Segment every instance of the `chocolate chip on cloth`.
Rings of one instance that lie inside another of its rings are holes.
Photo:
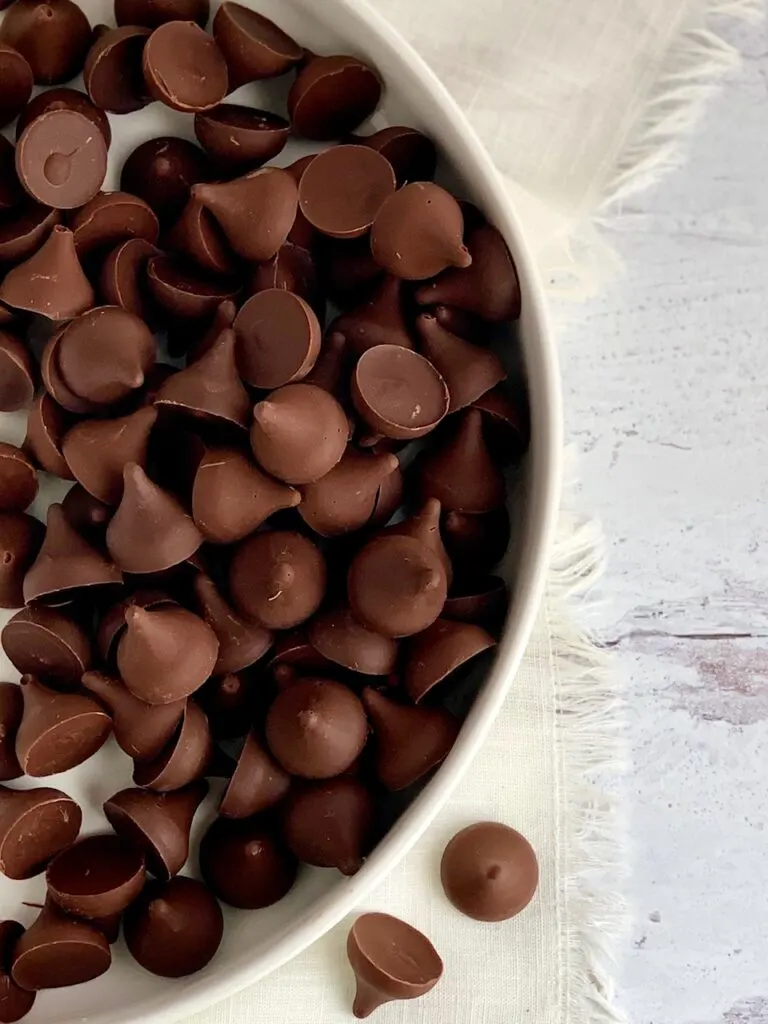
[[[34,83],[32,69],[23,55],[11,46],[0,42],[0,128],[5,127],[21,113],[31,94]],[[2,39],[2,28],[0,28],[0,39]]]
[[[514,829],[497,822],[480,822],[469,826],[457,833],[446,846],[441,863],[441,880],[446,896],[457,909],[474,920],[495,922],[508,919],[520,913],[531,901],[538,885],[539,871],[536,855],[527,839]]]
[[[350,964],[355,974],[357,987],[353,1008],[354,1015],[359,1018],[367,1017],[377,1008],[388,1001],[417,998],[432,989],[442,976],[443,964],[439,955],[427,937],[404,921],[384,913],[367,913],[357,918],[348,935],[347,953]]]
[[[219,947],[223,934],[223,916],[217,900],[203,883],[187,877],[177,876],[168,881],[149,881],[140,896],[127,911],[124,920],[124,936],[129,951],[139,965],[157,976],[173,978],[182,977],[200,970],[212,959]]]
[[[91,40],[91,28],[85,15],[78,5],[70,0],[15,0],[0,24],[0,42],[11,46],[26,58],[37,84],[49,85],[67,82],[80,72]]]
[[[214,39],[193,22],[183,21],[168,21],[154,30],[145,44],[142,59],[144,78],[151,97],[179,111],[192,113],[212,109],[222,101],[228,90],[228,75],[226,62]]]
[[[104,183],[107,167],[107,145],[103,135],[86,116],[72,109],[50,109],[28,124],[18,140],[16,150],[16,167],[20,181],[31,197],[44,205],[58,209],[74,209],[81,206],[96,195]]]

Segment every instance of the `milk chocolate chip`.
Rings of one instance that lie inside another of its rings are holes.
[[[90,638],[80,623],[63,612],[56,609],[33,605],[20,611],[8,621],[2,632],[2,647],[16,669],[23,675],[30,674],[37,677],[46,685],[56,689],[73,689],[90,666],[93,656]]]
[[[290,131],[290,124],[279,115],[266,111],[236,104],[224,103],[207,112],[195,115],[195,134],[201,145],[221,168],[233,173],[257,168],[280,153],[287,143]]]
[[[225,57],[229,71],[229,87],[231,91],[248,82],[260,79],[275,77],[284,73],[299,62],[304,55],[304,49],[267,17],[237,3],[223,2],[217,12],[212,25],[212,33]]]
[[[492,460],[483,436],[481,413],[474,408],[462,413],[455,421],[452,431],[430,450],[425,452],[420,463],[420,480],[423,497],[435,497],[447,511],[475,512],[487,512],[504,504],[505,488],[503,475],[497,463]]]
[[[76,839],[82,820],[82,812],[77,803],[59,790],[45,787],[17,790],[0,787],[0,872],[10,879],[28,879],[43,871],[50,859]]]
[[[145,81],[152,98],[183,112],[196,112],[211,109],[222,101],[228,90],[228,72],[224,58],[215,41],[195,23],[186,21],[170,21],[161,25],[152,32],[144,48],[142,62]]]
[[[71,221],[78,256],[82,259],[92,256],[96,253],[104,253],[120,242],[132,238],[141,238],[153,245],[158,241],[159,227],[156,215],[144,200],[124,192],[111,192],[98,195],[76,212]]]
[[[21,924],[12,920],[5,920],[0,923],[0,1020],[5,1024],[12,1024],[25,1016],[31,1010],[36,997],[35,993],[24,990],[13,981],[11,974],[13,951],[24,930]]]
[[[283,799],[290,786],[290,777],[270,755],[253,731],[248,736],[224,795],[218,813],[225,818],[243,819],[268,809]]]
[[[28,457],[22,450],[11,444],[0,442],[0,512],[21,512],[28,508],[36,496],[38,489],[37,471]]]
[[[123,492],[123,469],[126,463],[145,465],[150,432],[157,418],[157,411],[150,407],[114,420],[86,420],[74,426],[63,439],[62,449],[64,456],[74,476],[87,491],[102,502],[111,505],[119,505]]]
[[[49,895],[62,910],[78,917],[93,919],[121,913],[142,890],[145,878],[144,857],[138,849],[114,834],[100,834],[81,839],[55,857],[46,868],[46,879]]]
[[[24,989],[32,991],[76,985],[96,978],[107,971],[111,963],[111,954],[108,941],[101,930],[94,924],[68,915],[49,899],[33,923],[16,943],[13,956],[12,977],[15,983]]]
[[[0,300],[15,309],[37,314],[53,321],[68,320],[81,314],[92,308],[95,302],[95,293],[81,266],[76,249],[72,231],[60,225],[55,225],[43,246],[26,261],[8,272],[0,285]]]
[[[305,138],[320,141],[342,138],[357,128],[378,106],[382,90],[382,83],[374,70],[355,57],[344,55],[315,56],[306,62],[297,76],[288,95],[288,110],[294,131]]]
[[[294,883],[297,872],[297,864],[290,852],[259,818],[231,821],[220,818],[208,829],[200,844],[200,868],[204,879],[218,898],[229,905],[243,909],[259,909],[273,904],[285,896]]]
[[[307,783],[297,788],[289,797],[282,814],[282,831],[285,842],[300,861],[316,866],[337,868],[345,875],[355,874],[360,868],[371,843],[374,819],[374,802],[370,791],[356,778],[340,777],[317,783]]]
[[[87,117],[71,109],[51,109],[29,124],[19,138],[16,149],[16,166],[19,179],[30,196],[42,204],[59,209],[75,209],[95,196],[103,184],[107,167],[107,147],[104,137]],[[70,0],[56,0],[66,4]],[[16,0],[18,5],[26,0]],[[47,5],[40,3],[41,9]]]
[[[347,941],[347,955],[356,977],[357,989],[353,1007],[353,1014],[359,1018],[367,1017],[379,1006],[393,1000],[417,998],[432,989],[442,975],[443,963],[431,942],[420,932],[400,919],[381,913],[367,913],[357,918],[349,933]]]
[[[0,682],[0,781],[7,781],[20,777],[23,773],[15,752],[15,738],[23,713],[23,700],[20,687],[16,683],[6,682]],[[0,947],[0,960],[2,951]]]
[[[150,100],[142,72],[142,58],[144,49],[150,34],[148,29],[135,25],[106,30],[92,45],[86,58],[83,74],[85,87],[93,103],[98,107],[116,114],[126,114],[143,108]]]
[[[538,884],[539,872],[537,858],[529,842],[519,832],[499,822],[480,822],[469,826],[457,833],[446,846],[441,863],[441,880],[446,896],[459,911],[476,920],[494,922],[508,919],[520,913],[532,899]]]
[[[68,81],[81,71],[91,37],[91,28],[83,11],[70,0],[16,0],[6,14],[0,26],[0,41],[12,47],[26,58],[37,84],[50,85]]]
[[[446,383],[434,365],[418,353],[397,345],[378,345],[365,351],[358,361],[352,380],[352,396],[356,409],[371,429],[386,437],[405,440],[421,437],[435,428],[449,410],[450,399]]]
[[[72,110],[88,118],[103,135],[107,146],[111,144],[111,131],[109,121],[104,111],[95,106],[83,92],[72,88],[62,87],[44,90],[26,105],[17,122],[15,131],[17,141],[26,127],[38,117],[50,110],[58,110],[63,109]]]
[[[189,140],[170,136],[163,136],[143,142],[127,158],[122,170],[120,184],[123,190],[144,199],[155,212],[164,224],[172,223],[181,213],[189,198],[191,186],[197,183],[209,180],[213,172],[206,154]]]
[[[26,345],[10,332],[0,329],[0,412],[12,412],[27,408],[32,402],[35,388],[36,368],[31,355]]]
[[[4,43],[0,43],[0,128],[4,127],[20,114],[30,97],[34,83],[32,70],[23,53]],[[3,39],[3,31],[0,27],[0,39]]]
[[[299,187],[299,208],[306,219],[323,234],[341,238],[353,238],[365,234],[371,226],[385,201],[395,192],[396,185],[393,168],[384,157],[369,147],[353,145],[340,145],[318,154],[302,175]]]
[[[210,12],[210,0],[115,0],[115,19],[118,25],[141,25],[153,29],[169,21],[195,21],[201,28],[205,28]]]
[[[172,738],[183,715],[186,706],[184,698],[165,704],[148,704],[133,695],[121,680],[109,677],[100,672],[91,671],[83,674],[82,685],[105,705],[111,714],[116,741],[123,751],[136,760],[150,760],[158,756]]]
[[[23,587],[25,576],[36,559],[43,543],[44,531],[43,525],[36,519],[23,513],[0,513],[0,608],[20,608],[24,603]]]

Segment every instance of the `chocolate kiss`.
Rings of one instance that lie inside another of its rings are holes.
[[[126,843],[112,831],[80,838],[77,842],[54,858],[46,870],[48,897],[67,913],[89,919],[98,919],[122,913],[141,891],[146,877],[144,856],[134,845]]]
[[[463,218],[460,206],[451,194],[439,186],[429,182],[415,182],[405,186],[384,201],[374,221],[371,231],[371,250],[377,263],[390,273],[407,280],[421,280],[432,277],[448,267],[468,267],[473,260],[463,243]]]
[[[255,406],[253,423],[250,436],[252,450],[257,460],[266,471],[290,484],[306,484],[319,479],[331,470],[340,460],[346,448],[349,431],[349,422],[343,409],[332,395],[317,386],[298,383],[279,388]]]
[[[259,262],[270,260],[285,242],[296,217],[298,205],[298,188],[293,177],[281,168],[268,167],[257,170],[229,182],[194,185],[191,196],[201,201],[217,220],[234,251],[244,259]]]
[[[347,937],[347,956],[356,977],[357,989],[353,1007],[353,1014],[359,1018],[367,1017],[378,1007],[389,1001],[416,998],[432,989],[442,975],[443,962],[431,942],[419,931],[398,918],[382,913],[368,913],[357,918]]]
[[[402,285],[400,279],[388,274],[374,291],[368,300],[336,318],[330,326],[329,331],[342,333],[352,350],[359,355],[371,347],[382,344],[398,345],[410,349],[414,348],[414,343],[409,333],[404,313],[402,297]]]
[[[23,263],[8,271],[0,286],[0,300],[12,308],[38,314],[51,320],[60,321],[71,319],[92,308],[95,303],[95,293],[80,264],[75,247],[73,233],[62,225],[55,225],[46,241],[38,251]]]
[[[223,274],[234,273],[237,268],[236,260],[223,237],[221,229],[211,214],[202,204],[198,198],[190,198],[176,223],[166,236],[165,243],[168,248],[188,256],[203,270],[215,274]]]
[[[424,305],[443,304],[474,313],[490,321],[514,320],[520,317],[521,301],[519,281],[514,263],[504,240],[497,229],[486,223],[471,231],[466,244],[472,258],[471,266],[461,269],[449,268],[434,281],[419,288],[416,294],[417,303]]]
[[[36,999],[36,994],[23,989],[12,980],[11,973],[13,951],[17,942],[24,932],[22,925],[14,920],[5,920],[0,923],[0,1020],[5,1024],[18,1021],[29,1013]]]
[[[326,336],[322,343],[320,353],[311,371],[304,379],[304,384],[312,384],[329,392],[343,405],[347,404],[349,399],[349,373],[347,365],[347,338],[341,333],[332,330]]]
[[[399,461],[394,454],[369,455],[348,447],[340,462],[316,482],[308,484],[303,490],[301,503],[298,508],[299,513],[310,528],[321,536],[330,537],[360,529],[368,523],[374,511],[379,489],[385,479],[399,468]]]
[[[193,555],[201,545],[203,538],[193,521],[175,499],[152,482],[138,464],[130,463],[124,467],[124,492],[119,506],[109,525],[106,535],[107,548],[117,564],[127,572],[140,574],[160,572],[184,561]]]
[[[86,420],[75,425],[65,436],[62,446],[63,454],[76,480],[94,497],[109,505],[119,504],[123,491],[123,469],[127,463],[145,464],[150,432],[157,418],[157,411],[151,407],[141,409],[130,415],[111,420]]]
[[[206,780],[199,780],[173,792],[159,793],[137,788],[123,789],[104,803],[104,814],[117,834],[136,845],[145,854],[148,870],[160,880],[167,881],[181,870],[188,858],[191,826],[196,812],[209,789]]]
[[[134,696],[121,681],[96,671],[84,673],[81,684],[103,703],[111,713],[115,738],[122,750],[136,760],[148,760],[157,756],[172,737],[184,712],[186,703],[185,699],[161,705],[150,705]]]
[[[188,353],[188,365],[197,360],[212,348],[223,331],[232,327],[237,314],[237,305],[230,299],[226,299],[219,304],[214,313],[212,322],[202,337]]]
[[[447,384],[450,397],[449,414],[472,404],[487,391],[506,378],[507,374],[498,356],[488,348],[481,348],[445,330],[434,316],[422,313],[417,319],[417,327],[421,337],[420,351],[437,369]]]
[[[494,646],[497,641],[482,627],[470,623],[438,619],[435,623],[409,641],[404,674],[404,684],[409,696],[415,703],[419,703],[431,689],[464,664],[484,651]]]
[[[392,791],[399,791],[412,784],[443,761],[450,751],[459,731],[460,723],[453,715],[441,708],[414,707],[397,704],[372,688],[363,690],[362,699],[372,725],[376,742],[375,764],[377,776],[386,788]]]
[[[0,682],[0,780],[5,781],[17,778],[23,774],[15,752],[15,738],[23,713],[23,700],[20,687],[16,683]],[[0,1008],[2,1003],[0,993]]]
[[[205,713],[191,700],[186,707],[179,732],[161,755],[151,761],[135,763],[133,780],[136,785],[160,792],[167,792],[180,789],[202,778],[214,755],[214,748]]]
[[[52,504],[48,510],[46,535],[37,558],[25,576],[23,588],[25,602],[49,599],[66,600],[73,591],[99,585],[114,585],[122,583],[122,574],[118,568],[92,547],[70,526],[60,504]]]
[[[170,704],[183,699],[199,688],[211,674],[218,655],[219,643],[213,630],[198,616],[182,608],[163,606],[151,609],[135,606],[126,609],[125,617],[127,629],[119,641],[117,652],[117,663],[120,674],[128,689],[139,699],[152,704]]]
[[[77,839],[82,819],[82,812],[77,803],[61,791],[48,787],[20,790],[13,790],[0,785],[0,872],[8,878],[20,880],[30,878],[42,871],[50,859]]]
[[[21,680],[24,708],[23,717],[16,736],[16,753],[20,764],[27,775],[38,777],[50,775],[69,770],[92,756],[106,741],[111,730],[111,719],[97,702],[81,694],[60,693],[43,686],[34,676],[26,675]]]
[[[21,987],[31,991],[75,985],[96,978],[107,971],[111,963],[111,953],[108,941],[95,924],[70,916],[48,899],[37,918],[16,943],[11,977]]]
[[[231,674],[210,678],[195,695],[195,701],[203,709],[207,716],[212,736],[217,740],[233,739],[241,737],[247,733],[253,713],[255,684],[259,681],[251,675],[244,673]],[[221,777],[230,778],[233,770],[229,770]],[[208,777],[213,775],[210,766],[207,772]],[[234,768],[234,760],[230,767]]]
[[[374,818],[374,803],[370,792],[358,779],[347,777],[341,777],[320,783],[303,785],[290,796],[282,817],[283,838],[288,846],[300,861],[316,866],[337,868],[345,875],[355,874],[361,866],[364,854],[368,851]]]
[[[451,435],[425,453],[420,463],[420,485],[423,496],[437,498],[446,511],[485,512],[503,505],[505,497],[504,479],[501,470],[492,460],[485,442],[482,429],[482,414],[475,408],[464,412],[458,420]]]
[[[102,614],[96,636],[96,644],[99,654],[104,662],[113,662],[117,643],[126,627],[125,612],[129,606],[135,604],[145,608],[150,608],[162,605],[170,605],[174,606],[178,603],[164,591],[147,589],[134,591],[128,596],[110,607]]]
[[[277,764],[254,734],[250,733],[246,741],[226,790],[219,809],[219,814],[224,817],[242,819],[265,810],[275,805],[285,796],[290,786],[290,776]]]
[[[358,622],[348,607],[342,606],[319,613],[308,625],[308,637],[314,649],[329,660],[353,671],[371,675],[386,675],[394,669],[398,651],[398,643],[393,639],[379,635]]]
[[[169,377],[160,388],[155,403],[162,408],[174,409],[200,419],[218,421],[244,428],[248,425],[251,411],[251,401],[238,375],[235,362],[235,332],[231,329],[225,329],[209,349],[188,367]]]
[[[419,541],[432,550],[438,557],[444,566],[448,583],[450,585],[453,573],[452,564],[441,538],[440,525],[441,506],[439,500],[429,497],[422,505],[418,512],[398,523],[390,525],[385,529],[384,533],[411,537]]]
[[[244,454],[234,449],[212,449],[207,452],[197,469],[192,492],[192,512],[195,522],[205,538],[213,543],[229,544],[242,539],[252,533],[276,511],[298,505],[301,500],[300,492],[265,474]]]
[[[205,621],[214,632],[219,642],[218,657],[212,671],[213,675],[226,675],[239,672],[257,662],[272,645],[273,635],[269,630],[257,624],[245,621],[224,599],[211,579],[201,573],[195,578],[194,589],[199,610]]]
[[[80,623],[55,609],[34,605],[18,611],[8,622],[2,632],[2,643],[4,651],[16,669],[22,674],[33,674],[45,684],[55,689],[71,688],[78,683],[83,672],[89,668],[92,660],[92,647],[90,639]]]

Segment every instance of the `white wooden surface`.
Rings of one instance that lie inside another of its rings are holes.
[[[615,649],[628,686],[632,770],[626,782],[631,816],[634,923],[623,966],[622,998],[633,1024],[768,1024],[768,31],[754,28],[726,32],[746,53],[745,65],[708,109],[686,168],[626,205],[612,222],[611,238],[626,263],[626,276],[587,308],[562,339],[568,429],[579,448],[582,504],[601,518],[612,548],[609,570],[600,590],[599,632]]]

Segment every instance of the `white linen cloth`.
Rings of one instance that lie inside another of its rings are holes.
[[[427,834],[362,909],[387,909],[427,932],[445,959],[445,976],[430,994],[413,1002],[391,1003],[374,1012],[376,1024],[602,1024],[623,1019],[613,1000],[611,947],[624,919],[620,900],[612,894],[621,870],[621,847],[613,810],[591,785],[589,776],[614,764],[618,700],[612,679],[593,646],[572,625],[564,603],[574,588],[585,588],[597,570],[594,529],[565,522],[547,599],[505,707],[476,763]],[[468,116],[515,191],[522,188],[541,262],[554,288],[564,270],[576,275],[582,293],[595,285],[603,253],[588,220],[607,200],[619,199],[680,159],[680,139],[690,128],[709,87],[739,58],[714,32],[709,19],[722,13],[747,17],[760,15],[760,0],[371,0],[437,72]],[[529,836],[541,859],[541,884],[534,902],[517,919],[494,925],[481,924],[460,916],[441,894],[438,859],[448,838],[467,823],[482,819],[504,820]],[[186,1021],[195,1024],[349,1024],[354,983],[343,952],[351,917],[310,949],[246,991]]]

